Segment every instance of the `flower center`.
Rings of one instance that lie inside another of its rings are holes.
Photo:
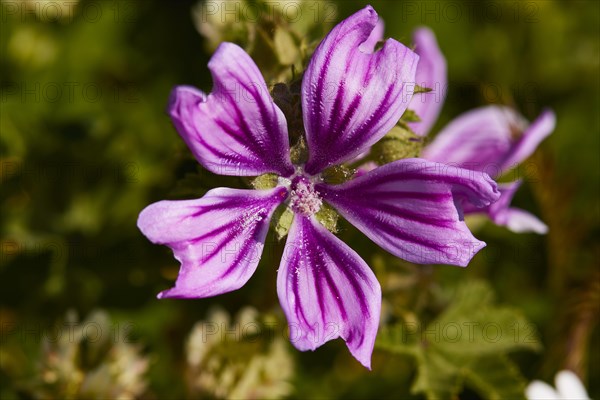
[[[315,191],[314,186],[307,178],[300,176],[296,176],[292,181],[291,185],[290,200],[290,206],[294,212],[307,216],[311,216],[319,211],[322,205],[322,200],[317,191]]]

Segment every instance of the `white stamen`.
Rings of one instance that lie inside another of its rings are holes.
[[[314,185],[305,179],[299,179],[292,183],[292,190],[290,194],[290,206],[294,212],[307,216],[313,215],[319,211],[322,205],[322,201],[320,196],[314,189]]]

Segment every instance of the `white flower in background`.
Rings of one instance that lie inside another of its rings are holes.
[[[526,396],[528,400],[590,400],[586,390],[578,376],[570,370],[563,370],[558,373],[555,378],[555,383],[556,389],[541,381],[534,381],[527,386],[526,390]]]
[[[267,335],[264,319],[254,308],[246,307],[240,311],[234,320],[223,309],[215,309],[210,312],[207,319],[199,322],[194,326],[186,344],[188,389],[192,395],[208,396],[220,399],[228,398],[235,399],[276,399],[290,396],[293,388],[290,382],[294,371],[294,365],[285,340],[272,332]],[[276,321],[270,321],[272,326]]]
[[[146,376],[149,366],[149,359],[143,355],[140,346],[129,342],[117,325],[112,323],[110,317],[105,311],[100,310],[91,313],[84,321],[80,321],[75,312],[67,312],[64,326],[70,329],[57,330],[56,337],[44,337],[41,356],[38,362],[36,376],[25,385],[30,389],[32,397],[45,399],[56,398],[114,399],[127,400],[139,398],[145,393],[147,385]]]

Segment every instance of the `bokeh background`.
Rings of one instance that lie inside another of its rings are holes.
[[[222,38],[244,42],[252,35],[259,35],[252,55],[270,77],[289,70],[279,67],[286,55],[261,52],[260,31],[252,21],[202,20],[195,1],[2,1],[0,52],[0,168],[2,217],[0,243],[0,395],[2,399],[51,398],[382,398],[422,398],[443,383],[459,399],[493,398],[518,391],[533,378],[551,382],[556,371],[569,367],[580,375],[592,398],[600,398],[600,339],[597,326],[600,303],[600,122],[599,118],[600,4],[594,1],[370,1],[386,23],[386,34],[410,45],[412,29],[423,24],[432,28],[448,61],[449,85],[448,98],[434,132],[454,117],[474,107],[492,103],[512,105],[532,121],[544,107],[551,107],[557,115],[557,128],[518,173],[526,180],[513,203],[534,213],[549,225],[548,235],[515,234],[486,222],[475,223],[476,235],[489,244],[466,269],[446,266],[414,267],[388,256],[344,223],[339,233],[375,270],[385,292],[384,312],[391,327],[410,321],[432,322],[464,297],[496,294],[489,318],[495,321],[500,308],[519,316],[517,326],[505,321],[503,338],[530,338],[532,345],[481,347],[482,352],[492,349],[486,361],[467,359],[480,369],[502,370],[496,363],[508,364],[506,376],[480,378],[446,363],[415,358],[398,343],[382,342],[373,355],[373,372],[367,371],[352,359],[341,340],[332,341],[315,352],[299,353],[288,343],[275,289],[275,277],[282,246],[270,235],[267,252],[253,278],[241,290],[211,299],[158,301],[155,294],[171,286],[179,267],[168,248],[151,245],[135,227],[139,211],[152,202],[163,199],[197,198],[214,186],[244,187],[247,182],[237,178],[215,176],[200,169],[164,114],[171,87],[188,83],[209,92],[212,83],[206,66],[215,43]],[[321,13],[317,24],[299,27],[311,44],[338,21],[367,4],[359,1],[308,2]],[[448,377],[449,382],[437,382],[426,374]],[[462,352],[462,343],[445,344]]]

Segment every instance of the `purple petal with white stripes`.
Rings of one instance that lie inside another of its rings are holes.
[[[278,272],[277,285],[279,299],[288,321],[291,342],[301,351],[313,350],[330,340],[340,337],[345,340],[352,355],[365,367],[370,368],[371,356],[378,328],[381,305],[381,289],[375,275],[358,254],[320,224],[315,218],[296,215],[292,224],[286,245],[286,249]]]
[[[309,174],[315,174],[330,166],[349,160],[364,151],[387,133],[397,122],[406,109],[412,94],[406,87],[408,83],[414,82],[418,56],[402,44],[389,38],[380,50],[373,53],[362,46],[377,25],[378,17],[374,9],[368,6],[343,21],[332,30],[315,51],[303,78],[302,87],[302,97],[303,117],[309,152],[309,157],[304,170]]]
[[[231,43],[222,43],[209,62],[208,67],[212,74],[214,85],[212,93],[207,96],[193,87],[182,86],[176,87],[172,92],[169,107],[169,113],[177,130],[197,159],[208,170],[221,175],[254,176],[270,172],[286,176],[291,175],[294,170],[289,157],[289,143],[286,120],[281,110],[274,104],[262,75],[253,61],[240,47]]]
[[[432,127],[435,123],[443,106],[447,89],[447,67],[445,58],[439,49],[435,35],[430,29],[422,27],[415,30],[413,34],[413,40],[416,46],[415,51],[420,57],[416,72],[416,84],[420,86],[432,89],[432,91],[425,93],[419,93],[414,95],[408,107],[415,112],[421,118],[420,122],[409,123],[409,125],[414,132],[421,136],[427,135]]]
[[[369,36],[365,42],[361,44],[361,51],[368,53],[373,53],[378,42],[383,42],[384,38],[385,25],[383,19],[379,18],[375,26],[371,32]]]
[[[540,234],[546,234],[549,228],[540,220],[532,214],[517,208],[510,207],[514,195],[521,185],[522,181],[519,180],[514,182],[498,184],[498,189],[500,192],[500,198],[494,203],[489,206],[482,209],[478,209],[474,207],[465,207],[465,213],[487,213],[491,220],[497,225],[506,227],[516,233],[521,233],[532,232]]]
[[[213,189],[200,199],[177,201],[161,201],[150,205],[141,212],[138,221],[138,227],[147,238],[154,243],[168,245],[173,251],[175,256],[181,263],[181,268],[174,288],[161,292],[158,297],[195,298],[208,297],[235,290],[244,285],[255,271],[261,256],[272,213],[275,209],[287,196],[287,189],[279,187],[271,190],[245,190],[221,188]]]
[[[473,237],[463,220],[463,206],[468,204],[483,208],[498,199],[499,195],[495,182],[486,174],[419,159],[403,159],[380,167],[348,182],[337,186],[318,185],[317,189],[325,200],[333,206],[350,222],[381,247],[400,258],[416,263],[436,263],[466,266],[472,258],[486,244]]]
[[[449,123],[423,151],[423,157],[429,160],[454,165],[473,170],[485,172],[494,177],[498,177],[532,154],[541,141],[553,131],[555,123],[555,116],[552,111],[546,110],[529,126],[524,118],[511,108],[500,106],[487,106],[464,113]]]

